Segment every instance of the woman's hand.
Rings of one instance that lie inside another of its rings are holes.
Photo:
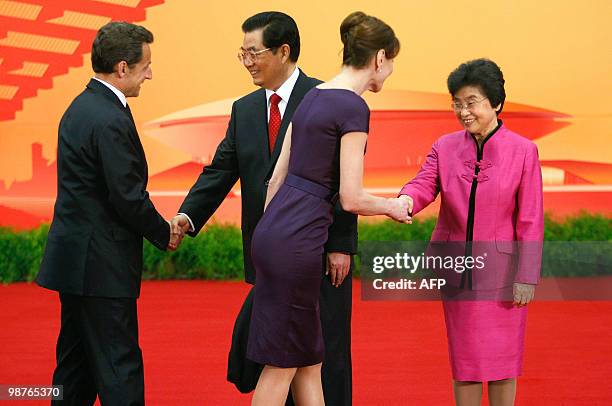
[[[396,221],[407,224],[412,224],[412,200],[408,195],[403,195],[397,198],[391,198],[387,199],[387,216],[391,218]]]
[[[534,297],[535,285],[520,283],[513,283],[513,292],[514,304],[520,307],[528,304]]]
[[[409,217],[412,218],[413,214],[413,200],[410,196],[406,195],[401,195],[397,198],[400,199],[407,201],[408,207],[408,208],[407,212]]]

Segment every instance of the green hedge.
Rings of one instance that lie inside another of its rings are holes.
[[[145,270],[143,276],[146,279],[237,279],[242,277],[243,266],[241,233],[239,228],[234,226],[210,225],[195,238],[186,237],[177,251],[169,253],[161,251],[146,241],[144,248],[144,266]]]
[[[239,227],[227,225],[210,225],[195,238],[186,237],[181,247],[176,252],[168,253],[157,250],[146,241],[144,250],[144,279],[238,279],[242,277],[242,245]],[[17,232],[0,228],[0,282],[32,281],[37,273],[49,226],[42,227],[26,232]],[[584,213],[558,222],[547,216],[545,220],[545,241],[612,241],[612,218]],[[435,225],[436,219],[431,218],[420,221],[416,220],[410,227],[389,221],[373,223],[361,222],[359,226],[359,241],[398,241],[405,240],[424,241],[428,240]]]
[[[14,232],[9,229],[0,228],[0,282],[5,283],[20,281],[30,281],[34,279],[37,274],[45,243],[49,227],[45,225],[33,230],[26,232]]]

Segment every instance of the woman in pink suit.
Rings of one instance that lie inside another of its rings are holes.
[[[432,241],[465,242],[469,250],[484,242],[492,249],[487,262],[493,261],[485,277],[475,269],[460,273],[456,292],[510,290],[513,300],[449,300],[448,295],[443,302],[456,405],[480,405],[484,381],[488,383],[490,405],[513,405],[516,392],[516,377],[522,373],[522,365],[527,308],[539,278],[543,232],[542,180],[537,148],[533,142],[507,129],[498,117],[502,110],[505,98],[503,73],[495,63],[485,58],[463,63],[448,76],[448,85],[454,111],[464,130],[445,135],[436,141],[416,177],[405,185],[400,193],[416,214],[441,195],[441,206]]]

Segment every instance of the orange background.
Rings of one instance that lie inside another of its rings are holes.
[[[144,84],[139,98],[129,100],[140,131],[152,176],[191,161],[192,155],[147,134],[144,124],[190,107],[238,97],[255,89],[248,74],[234,57],[242,41],[241,23],[246,17],[263,10],[281,10],[293,16],[300,27],[302,51],[298,65],[309,75],[324,79],[332,77],[339,70],[341,46],[338,31],[341,20],[352,11],[359,10],[378,16],[393,27],[402,44],[402,49],[395,63],[395,72],[385,84],[385,89],[395,89],[407,98],[422,91],[446,96],[445,81],[448,73],[463,61],[479,57],[489,57],[501,66],[505,76],[508,101],[564,114],[570,117],[553,119],[569,124],[536,140],[542,161],[574,161],[574,166],[565,166],[565,185],[572,176],[596,187],[597,193],[579,193],[570,199],[572,207],[610,213],[612,182],[612,136],[612,79],[612,53],[608,51],[612,38],[612,27],[609,23],[612,7],[610,1],[515,1],[502,3],[476,0],[470,2],[334,1],[283,2],[279,1],[232,1],[214,2],[189,0],[150,1],[126,0],[105,0],[97,3],[145,10],[146,19],[138,22],[156,34],[153,46],[153,80]],[[55,160],[57,123],[69,103],[82,89],[92,75],[87,52],[80,67],[73,67],[65,74],[54,76],[50,89],[39,89],[34,97],[26,98],[13,119],[0,121],[0,179],[8,187],[32,179],[32,143],[42,143],[42,156],[50,162]],[[378,99],[367,99],[373,110],[387,102],[384,89]],[[22,205],[0,196],[0,205],[20,209]],[[559,174],[557,166],[544,174],[552,185]],[[163,209],[168,216],[181,203],[179,199]],[[9,1],[0,1],[0,17],[7,14]],[[546,208],[564,214],[562,201]],[[8,34],[0,29],[0,60],[4,40]],[[48,194],[32,190],[29,196],[49,198]],[[48,210],[33,210],[42,217],[48,217]],[[404,99],[407,110],[416,104]],[[235,216],[228,214],[223,220],[235,221]],[[4,72],[0,61],[0,87]],[[592,200],[606,203],[591,207]],[[384,185],[400,188],[401,183]],[[411,148],[409,140],[402,147]],[[42,2],[22,0],[29,4]],[[407,171],[405,181],[412,173]]]

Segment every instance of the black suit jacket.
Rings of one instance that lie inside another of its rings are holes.
[[[170,233],[169,225],[156,210],[146,190],[148,178],[146,158],[129,108],[124,108],[117,96],[103,84],[92,78],[85,90],[74,100],[63,116],[59,126],[57,160],[58,188],[53,218],[40,270],[36,281],[41,286],[64,293],[89,296],[112,297],[139,297],[142,268],[143,236],[160,249],[167,249]]]
[[[285,133],[297,107],[306,93],[322,81],[306,76],[301,70],[290,97],[281,124],[273,153],[269,152],[266,97],[264,89],[259,89],[234,102],[226,135],[220,144],[210,165],[206,166],[184,201],[179,211],[188,215],[192,220],[195,230],[191,235],[196,235],[222,202],[236,182],[240,179],[242,202],[242,228],[245,278],[248,283],[255,283],[255,274],[251,256],[251,240],[253,232],[263,213],[267,182],[271,176],[282,146]],[[325,248],[329,252],[357,253],[357,215],[345,212],[338,203],[334,211],[334,221],[329,230],[329,238]]]

